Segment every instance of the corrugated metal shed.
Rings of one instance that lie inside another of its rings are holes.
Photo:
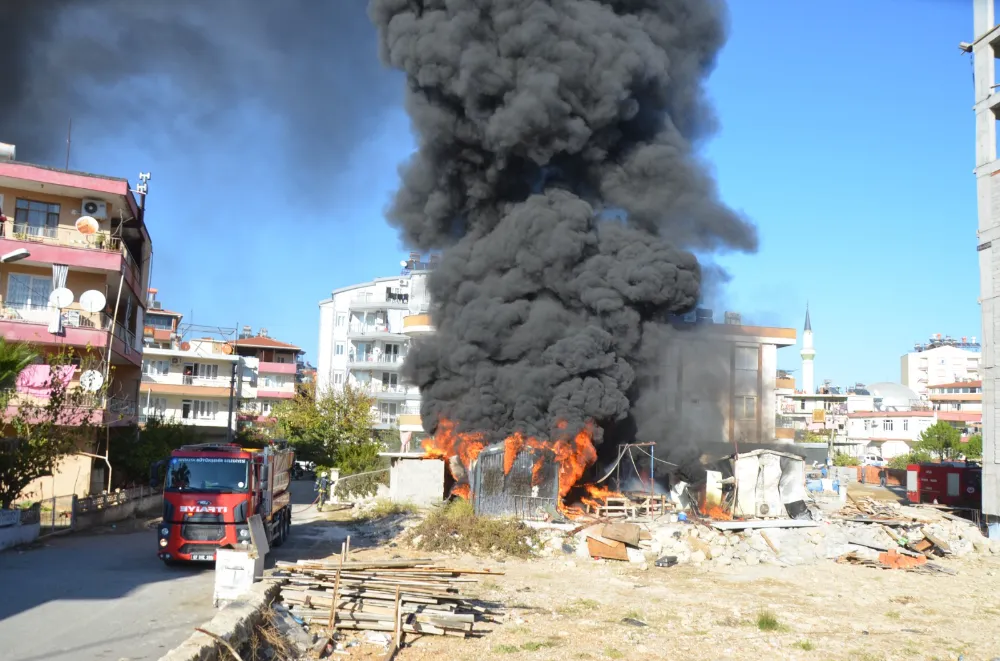
[[[504,460],[505,448],[503,443],[484,449],[479,455],[471,470],[471,486],[473,494],[473,503],[476,514],[488,516],[510,516],[527,520],[549,518],[558,515],[559,491],[559,468],[551,452],[529,448],[522,449],[516,457],[509,473],[504,474]],[[542,462],[537,476],[533,476],[535,465],[541,457]]]

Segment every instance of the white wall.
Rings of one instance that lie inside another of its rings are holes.
[[[880,416],[876,411],[869,416],[849,418],[847,432],[849,442],[868,446],[868,450],[876,450],[885,460],[909,452],[911,446],[919,440],[920,433],[935,423],[935,418],[931,416]],[[892,426],[886,430],[887,421]]]
[[[901,358],[901,383],[909,387],[923,397],[927,395],[929,386],[964,380],[981,378],[979,367],[982,353],[954,347],[945,346],[925,351],[908,353]]]

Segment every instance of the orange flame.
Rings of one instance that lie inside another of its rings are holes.
[[[556,426],[557,430],[563,433],[553,440],[543,440],[517,432],[504,439],[504,473],[509,474],[519,452],[525,448],[551,453],[559,468],[560,498],[564,498],[584,473],[597,459],[597,453],[593,443],[593,424],[588,424],[573,436],[565,433],[569,425],[564,421],[559,421]],[[436,435],[424,440],[422,445],[426,456],[448,460],[456,456],[467,471],[486,445],[483,433],[456,433],[454,421],[442,419],[439,423]],[[537,485],[540,481],[544,460],[544,455],[535,459],[532,469],[532,483]],[[453,490],[453,494],[466,497],[469,492],[468,484],[459,484]],[[560,510],[569,511],[560,504]]]
[[[604,500],[610,497],[622,497],[622,494],[614,491],[606,487],[599,486],[594,484],[583,485],[589,496],[581,498],[581,503],[595,507],[602,505],[599,500]]]
[[[459,483],[454,486],[452,490],[452,494],[460,497],[466,500],[470,500],[471,494],[471,487],[469,483]]]

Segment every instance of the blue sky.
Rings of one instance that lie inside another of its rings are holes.
[[[842,384],[899,379],[899,356],[932,333],[980,336],[975,194],[972,65],[956,44],[972,39],[971,1],[965,0],[842,0],[826,2],[732,0],[731,37],[708,84],[722,127],[705,149],[726,203],[746,213],[759,227],[762,247],[756,255],[728,255],[718,259],[733,278],[712,307],[741,311],[745,322],[800,327],[809,300],[817,350],[816,377]],[[414,147],[406,116],[400,107],[372,108],[381,128],[340,160],[341,167],[324,175],[324,190],[276,176],[281,132],[257,130],[268,123],[267,108],[235,108],[229,131],[211,141],[212,158],[169,139],[169,126],[151,126],[148,137],[110,148],[88,137],[87,122],[74,123],[74,168],[136,178],[139,169],[152,171],[147,219],[154,242],[154,282],[162,302],[200,324],[267,326],[272,336],[301,345],[314,363],[318,338],[318,302],[335,288],[396,272],[406,251],[381,214],[397,181],[397,166]],[[779,367],[798,370],[800,363],[796,348],[779,351]]]

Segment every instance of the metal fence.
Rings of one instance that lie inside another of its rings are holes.
[[[140,486],[78,499],[74,510],[76,514],[86,514],[124,504],[130,501],[139,499],[156,494],[158,490],[145,486]]]
[[[71,529],[73,525],[74,511],[74,495],[58,496],[38,501],[32,505],[38,509],[38,516],[42,534]]]

